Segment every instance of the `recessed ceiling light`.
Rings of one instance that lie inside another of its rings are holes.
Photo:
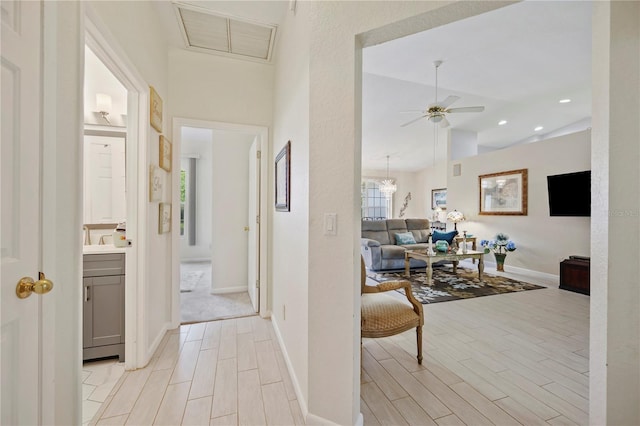
[[[502,126],[503,125],[507,124],[507,120],[502,120],[498,122],[498,125]]]
[[[534,128],[534,132],[535,130],[536,132],[542,130],[543,130],[543,126],[538,126]]]
[[[561,103],[570,103],[571,101],[571,99],[562,99],[558,102]]]

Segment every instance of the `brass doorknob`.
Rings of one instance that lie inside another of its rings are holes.
[[[52,281],[45,278],[44,274],[40,273],[40,280],[34,282],[33,278],[29,277],[25,277],[21,278],[16,287],[16,293],[19,299],[24,299],[30,296],[33,292],[40,295],[45,294],[51,291],[54,285]]]

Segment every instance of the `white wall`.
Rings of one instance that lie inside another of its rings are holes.
[[[212,155],[213,159],[213,168],[211,184],[208,189],[212,194],[212,215],[210,216],[212,233],[212,246],[211,250],[212,268],[212,293],[247,291],[248,279],[247,267],[248,257],[248,233],[243,228],[250,225],[248,217],[249,165],[249,150],[256,136],[230,132],[214,131]]]
[[[242,60],[236,60],[208,54],[193,52],[172,48],[168,52],[170,86],[169,90],[171,101],[169,116],[232,123],[270,126],[272,117],[273,85],[274,66]]]
[[[287,141],[291,140],[291,212],[274,212],[273,207],[273,193],[269,194],[269,205],[272,219],[270,251],[272,260],[271,278],[272,288],[272,320],[283,346],[283,353],[289,366],[303,414],[307,415],[309,396],[309,325],[308,320],[310,303],[308,288],[308,271],[309,253],[313,250],[309,246],[309,106],[309,16],[310,4],[306,2],[297,2],[296,13],[288,13],[279,31],[278,47],[276,59],[273,140],[270,165]],[[275,187],[272,181],[268,188]],[[273,176],[273,171],[268,175]]]
[[[424,189],[421,207],[426,217],[431,219],[434,212],[432,208],[432,190],[436,189],[447,188],[447,161],[441,161],[423,170],[418,173],[418,179]]]
[[[309,258],[309,365],[314,367],[309,370],[309,410],[316,415],[339,424],[354,424],[359,419],[360,325],[359,251],[360,229],[360,199],[359,195],[361,147],[361,123],[362,53],[358,45],[370,45],[409,34],[497,7],[500,3],[488,2],[454,3],[427,15],[416,16],[443,5],[436,2],[310,2],[309,96],[309,251],[313,253]],[[325,236],[322,228],[324,213],[338,213],[338,236]]]
[[[163,129],[165,135],[171,135],[171,122],[166,108],[170,105],[167,74],[168,66],[166,40],[154,8],[150,2],[112,2],[92,1],[87,4],[110,32],[110,37],[117,41],[121,50],[126,54],[127,58],[137,71],[157,92],[163,100],[164,106]],[[143,243],[147,249],[146,255],[139,260],[139,267],[146,271],[146,282],[154,284],[145,286],[147,290],[143,296],[141,316],[145,321],[137,326],[144,329],[142,335],[146,337],[145,345],[149,350],[157,342],[170,322],[171,283],[172,271],[171,260],[171,234],[158,234],[158,203],[152,203],[148,205],[146,224],[139,225],[146,227],[147,240]],[[146,150],[148,164],[140,165],[146,177],[149,163],[158,164],[159,152],[159,134],[149,124]],[[164,193],[162,201],[171,202],[170,178],[167,174],[164,183]],[[176,165],[177,156],[174,149],[173,165]],[[149,357],[151,352],[144,356]]]
[[[640,2],[594,2],[593,61],[593,128],[592,173],[591,282],[590,385],[590,425],[640,425],[640,288],[637,281],[640,274],[640,247],[635,241],[640,233],[640,121]]]
[[[183,127],[181,135],[181,156],[186,155],[197,156],[196,163],[196,245],[188,245],[188,236],[186,228],[180,243],[180,260],[209,260],[211,256],[212,228],[212,196],[211,183],[213,179],[213,133],[212,129],[188,128]],[[189,161],[188,157],[181,157],[181,161]]]
[[[590,255],[590,217],[549,217],[546,176],[591,169],[590,148],[590,131],[577,133],[530,144],[520,145],[451,162],[448,172],[448,210],[456,209],[463,212],[468,220],[457,226],[481,239],[492,239],[498,231],[508,234],[517,246],[517,250],[508,255],[505,267],[514,266],[555,275],[559,275],[559,262],[571,255]],[[495,216],[479,215],[479,193],[478,175],[528,168],[528,214],[524,216]],[[454,178],[451,171],[453,164],[461,164],[462,175]],[[488,261],[493,261],[492,256],[488,256]]]

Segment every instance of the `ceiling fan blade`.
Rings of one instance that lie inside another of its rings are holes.
[[[402,111],[398,111],[401,113],[423,113],[426,111],[422,110],[406,110]]]
[[[441,121],[438,123],[441,128],[444,128],[449,127],[450,124],[446,118],[446,117],[443,116]]]
[[[469,112],[480,112],[484,111],[485,107],[483,106],[474,106],[472,107],[466,107],[452,108],[447,110],[446,112],[448,113]]]
[[[408,125],[418,121],[424,118],[425,117],[427,117],[427,115],[424,115],[403,124],[399,127],[404,127]]]
[[[453,95],[449,95],[445,100],[438,104],[443,108],[446,108],[451,105],[459,99],[460,99],[460,97]]]

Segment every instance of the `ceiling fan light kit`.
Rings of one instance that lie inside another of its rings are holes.
[[[448,127],[450,125],[446,117],[447,114],[451,113],[474,112],[480,112],[484,111],[484,106],[463,107],[455,108],[450,108],[448,107],[461,98],[457,96],[453,95],[448,96],[444,101],[438,103],[438,68],[442,65],[443,61],[439,60],[434,61],[435,71],[435,102],[422,112],[423,115],[419,117],[401,125],[401,127],[407,126],[424,118],[444,128]]]

